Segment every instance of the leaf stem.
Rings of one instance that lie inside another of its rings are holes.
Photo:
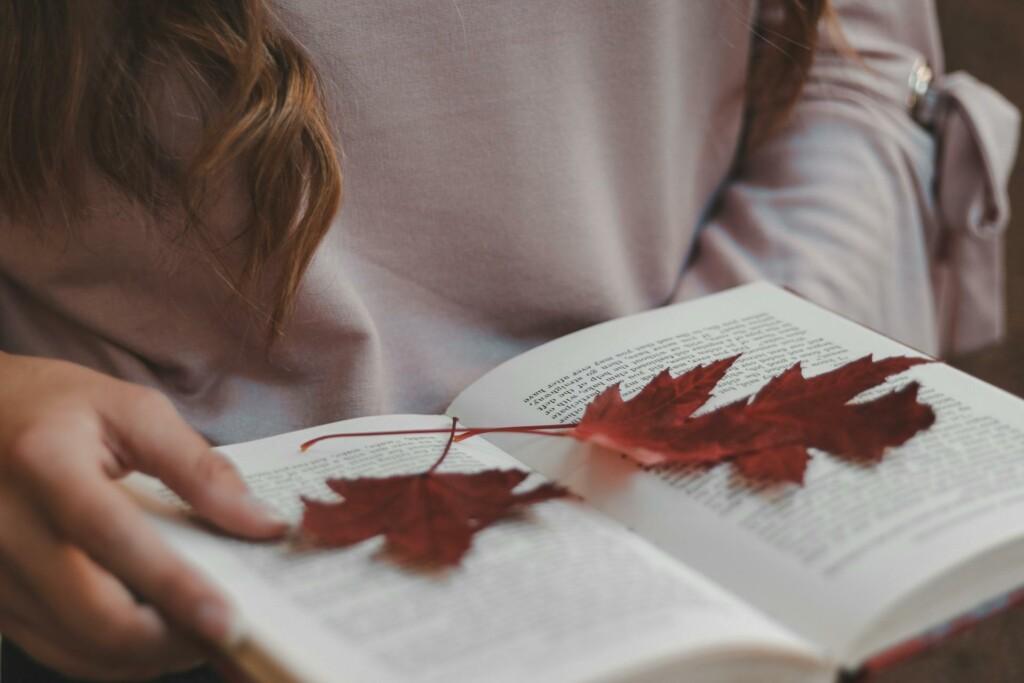
[[[500,432],[540,434],[558,430],[566,430],[575,428],[578,423],[567,423],[565,424],[531,425],[473,428],[466,427],[453,430],[457,435],[454,440],[462,441],[468,438],[487,433]],[[338,433],[323,435],[302,443],[300,449],[303,453],[322,441],[339,438],[385,436],[412,435],[447,433],[451,433],[453,428],[445,428],[441,429],[420,429]],[[561,436],[561,434],[550,434],[554,436]]]
[[[431,466],[425,473],[428,475],[437,469],[437,468],[446,458],[454,442],[455,438],[458,419],[457,417],[453,417],[449,433],[449,437],[441,455]]]

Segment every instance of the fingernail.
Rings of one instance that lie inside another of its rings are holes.
[[[244,634],[241,622],[231,608],[221,601],[210,599],[200,604],[197,614],[198,627],[201,635],[222,647],[230,649],[242,641]]]

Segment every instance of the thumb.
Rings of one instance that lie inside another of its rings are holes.
[[[106,416],[116,448],[115,453],[123,466],[156,477],[192,506],[199,515],[226,531],[242,536],[257,539],[275,538],[285,533],[289,527],[275,512],[252,495],[233,464],[225,457],[213,450],[205,440],[188,425],[165,396],[153,390],[133,387],[128,398],[124,399]]]

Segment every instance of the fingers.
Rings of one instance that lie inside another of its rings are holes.
[[[279,537],[288,530],[288,525],[252,496],[231,462],[213,450],[180,416],[166,397],[150,390],[133,387],[109,412],[118,460],[129,469],[137,469],[158,478],[190,504],[200,515],[227,531],[250,538],[263,539]]]
[[[127,662],[121,652],[107,658],[99,658],[96,653],[86,655],[66,648],[63,643],[57,642],[48,630],[20,625],[12,625],[3,633],[35,660],[76,680],[117,681],[134,681],[155,679],[162,674],[186,670],[199,665],[199,660],[182,665],[166,666],[156,660]]]
[[[232,611],[222,595],[167,547],[144,518],[136,505],[121,491],[110,492],[101,482],[82,485],[76,504],[56,507],[59,522],[66,534],[98,562],[123,580],[156,606],[174,622],[213,643],[229,643],[233,637]]]
[[[93,678],[105,680],[130,680],[151,679],[165,672],[185,670],[197,666],[201,661],[194,647],[184,645],[173,652],[171,648],[139,648],[137,638],[132,634],[116,643],[98,643],[85,632],[69,632],[38,614],[24,618],[12,617],[8,612],[0,616],[0,632],[15,641],[39,662],[77,678]],[[12,596],[5,589],[0,587],[0,599],[10,604],[24,596]],[[24,605],[27,611],[40,612],[39,605]],[[9,577],[4,576],[0,581],[5,583]]]
[[[0,560],[0,634],[5,633],[13,626],[30,626],[37,627],[45,622],[50,614],[39,601],[37,592],[17,573]]]
[[[56,434],[47,445],[53,452],[41,453],[34,468],[22,468],[23,486],[31,488],[35,500],[47,501],[47,512],[61,536],[82,549],[99,564],[160,609],[172,622],[212,643],[227,644],[233,637],[232,611],[218,591],[174,553],[161,539],[126,492],[110,482],[94,465],[99,456],[71,448]]]
[[[246,487],[232,467],[187,426],[165,397],[66,363],[18,358],[4,363],[4,381],[0,387],[0,575],[0,631],[59,668],[86,675],[133,677],[179,667],[195,660],[194,636],[222,645],[232,637],[232,611],[218,592],[170,550],[148,523],[140,509],[112,479],[136,468],[160,477],[204,515],[227,530],[262,539],[284,531],[286,525],[271,519],[246,497]],[[153,606],[139,604],[132,595],[139,595]]]
[[[34,654],[51,666],[73,665],[76,671],[84,672],[90,662],[111,675],[115,664],[127,675],[138,677],[192,666],[199,661],[198,651],[193,642],[169,626],[152,607],[139,605],[121,584],[76,548],[60,542],[36,515],[16,514],[18,506],[26,507],[15,492],[7,490],[0,510],[0,531],[4,548],[14,548],[17,552],[5,552],[0,560],[0,603],[4,608],[0,618],[0,631],[10,636],[22,635],[26,648],[32,640],[41,641],[32,648]],[[20,524],[8,524],[16,517]]]
[[[90,662],[86,657],[68,650],[56,643],[52,634],[21,624],[9,624],[4,627],[4,636],[14,641],[34,659],[47,666],[76,679],[109,679],[113,677],[111,671],[103,671],[97,662]],[[145,678],[149,672],[139,671],[139,678]]]

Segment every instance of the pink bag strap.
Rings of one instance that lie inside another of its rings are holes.
[[[1006,189],[1016,156],[1020,116],[1015,107],[993,89],[963,71],[941,77],[929,90],[930,98],[922,98],[921,103],[931,100],[929,115],[932,121],[921,121],[938,133],[939,152],[937,196],[944,221],[953,229],[963,229],[980,238],[989,237],[1005,229],[1009,216],[1009,201]],[[919,105],[915,110],[925,115]]]
[[[941,229],[934,272],[943,352],[963,352],[991,343],[1003,334],[1005,304],[1002,241],[1010,213],[1007,185],[1016,158],[1020,117],[1015,107],[993,89],[966,73],[959,72],[939,77],[922,87],[926,68],[919,64],[911,74],[912,110],[919,122],[934,133],[937,145],[934,193],[935,206]]]

